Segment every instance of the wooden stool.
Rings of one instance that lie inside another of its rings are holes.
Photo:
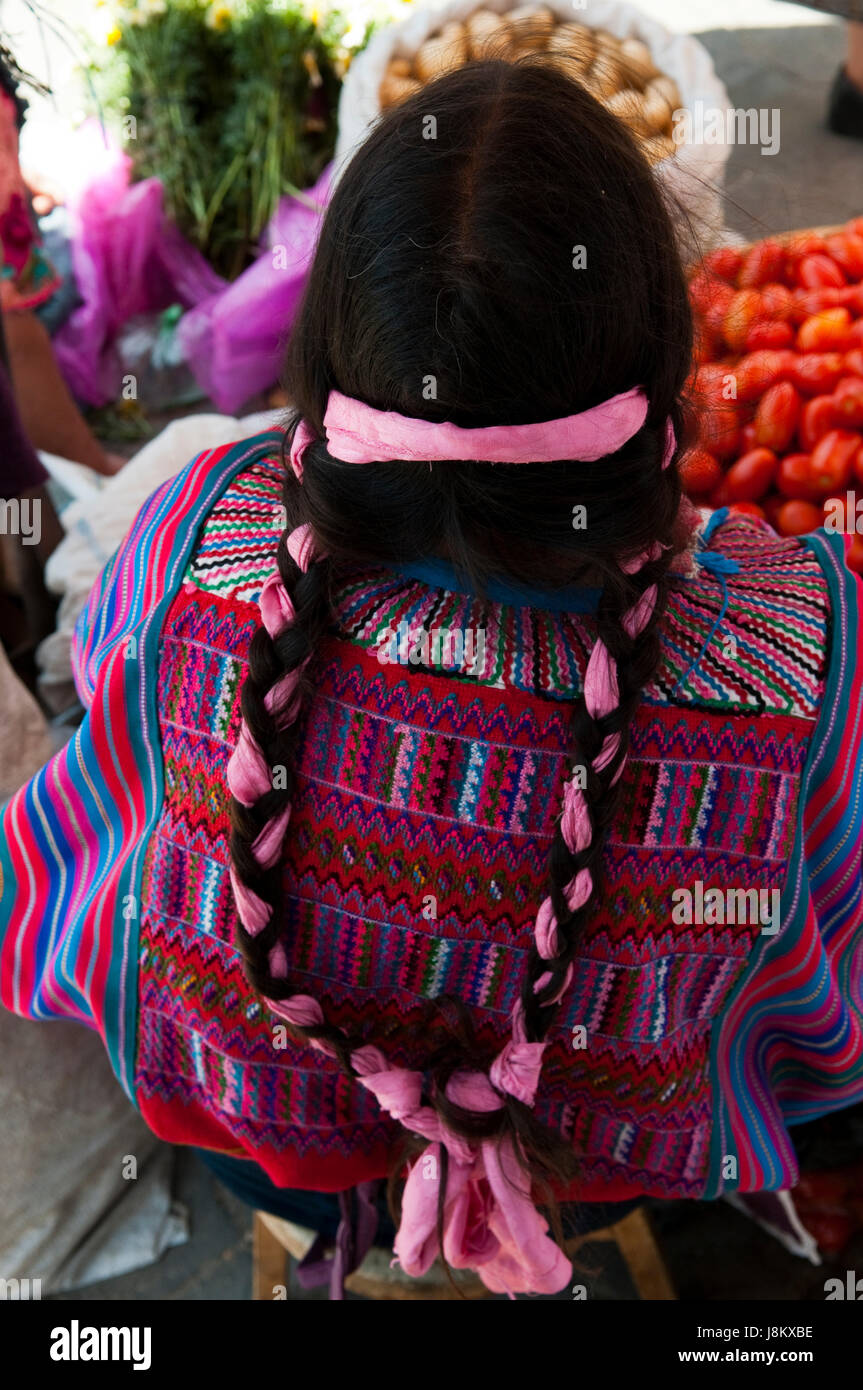
[[[476,1276],[453,1270],[452,1278],[459,1292],[455,1292],[442,1266],[437,1261],[425,1275],[415,1279],[404,1274],[398,1266],[391,1268],[392,1252],[382,1247],[372,1247],[360,1267],[345,1279],[345,1290],[376,1301],[387,1300],[431,1301],[486,1298],[490,1293]],[[260,1211],[255,1211],[253,1232],[253,1299],[272,1300],[274,1287],[286,1285],[286,1255],[298,1261],[307,1254],[316,1237],[314,1232],[283,1219]]]
[[[488,1298],[490,1293],[476,1276],[453,1270],[452,1275],[456,1290],[437,1261],[425,1276],[415,1279],[405,1275],[398,1267],[390,1268],[391,1251],[373,1246],[359,1268],[344,1280],[346,1290],[376,1301],[393,1300],[426,1301]],[[676,1296],[646,1213],[640,1207],[615,1224],[567,1242],[567,1255],[574,1256],[580,1247],[589,1242],[611,1242],[617,1245],[640,1299],[647,1301],[673,1301]],[[271,1301],[275,1287],[287,1285],[286,1256],[301,1261],[315,1241],[315,1233],[281,1218],[256,1210],[253,1231],[253,1299]],[[579,1282],[576,1269],[573,1282]]]
[[[644,1301],[676,1301],[676,1294],[661,1252],[657,1243],[649,1216],[643,1206],[635,1209],[615,1224],[566,1242],[567,1255],[574,1257],[582,1245],[595,1242],[613,1242],[618,1249],[640,1299]],[[577,1267],[574,1271],[574,1282],[579,1282]]]

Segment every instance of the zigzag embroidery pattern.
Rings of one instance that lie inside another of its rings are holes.
[[[291,980],[323,1000],[331,1021],[385,1037],[395,1059],[408,1063],[410,1028],[421,1038],[426,1001],[448,991],[472,1005],[480,1039],[503,1039],[546,876],[546,862],[570,750],[569,703],[577,691],[591,644],[590,619],[482,603],[376,569],[345,580],[337,600],[334,632],[315,659],[315,689],[299,729],[298,785],[285,850],[286,942]],[[721,593],[711,576],[680,582],[671,594],[665,662],[634,723],[620,806],[606,854],[604,891],[582,940],[575,979],[551,1033],[537,1111],[573,1138],[587,1172],[643,1175],[647,1190],[696,1196],[706,1182],[711,1120],[709,1058],[712,1028],[749,959],[758,925],[673,925],[669,890],[680,883],[782,886],[793,836],[800,777],[823,682],[827,602],[818,562],[799,546],[752,540],[752,528],[731,523],[722,528],[722,549],[739,557],[742,572],[729,583],[729,618],[672,700],[671,691],[703,646],[720,609]],[[293,1040],[274,1063],[270,1018],[246,983],[235,944],[236,914],[228,881],[226,764],[240,727],[239,697],[260,582],[273,568],[282,472],[274,459],[241,472],[214,509],[164,627],[158,699],[167,791],[160,824],[148,850],[141,929],[139,1084],[142,1094],[205,1108],[244,1143],[304,1153],[352,1153],[393,1133],[365,1092]],[[413,624],[484,623],[487,660],[477,677],[454,665],[428,671],[380,664],[375,648],[380,630],[405,618]],[[575,1052],[571,1031],[585,1026],[593,1045]],[[758,615],[769,607],[781,620],[767,627]],[[419,909],[430,893],[437,910],[427,918]],[[719,639],[737,637],[735,658]]]

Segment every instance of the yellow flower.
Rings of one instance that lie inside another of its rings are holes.
[[[111,46],[115,45],[122,39],[122,32],[118,25],[111,28],[111,29],[106,36],[106,43]]]
[[[225,4],[213,4],[208,11],[206,18],[206,22],[208,26],[214,29],[219,30],[226,28],[229,24],[231,19],[231,10],[229,5]]]

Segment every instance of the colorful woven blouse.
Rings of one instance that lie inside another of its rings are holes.
[[[604,880],[545,1054],[536,1112],[570,1138],[581,1159],[578,1195],[588,1201],[643,1195],[701,1198],[793,1186],[798,1174],[790,1127],[863,1100],[863,915],[861,885],[863,691],[860,664],[860,582],[845,566],[841,536],[781,540],[760,523],[719,512],[698,540],[694,566],[675,580],[662,631],[663,659],[636,716],[616,819],[605,852]],[[74,738],[5,808],[0,839],[0,988],[5,1006],[35,1019],[74,1018],[100,1030],[120,1083],[161,1138],[256,1159],[278,1185],[333,1190],[385,1174],[397,1127],[329,1058],[291,1039],[248,987],[234,941],[236,914],[229,883],[227,762],[240,730],[239,700],[261,584],[273,570],[281,526],[279,436],[273,433],[201,456],[149,500],[95,589],[77,630],[76,679],[89,713]],[[406,1066],[422,1065],[406,1038],[426,999],[447,991],[466,1002],[492,1051],[506,1039],[539,904],[569,756],[570,715],[592,643],[589,591],[557,603],[502,588],[481,602],[436,568],[372,569],[342,582],[299,731],[298,782],[284,854],[288,977],[338,1024],[362,1027]],[[384,632],[482,631],[481,648],[429,643],[420,664],[384,658]],[[747,892],[781,908],[774,922],[742,909]]]

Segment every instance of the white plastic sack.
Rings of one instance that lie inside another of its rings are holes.
[[[448,20],[463,20],[481,6],[502,14],[514,8],[518,0],[445,0],[441,3],[413,11],[403,22],[379,30],[349,68],[342,88],[338,116],[339,131],[335,159],[335,178],[381,112],[378,90],[391,57],[412,57],[426,38]],[[563,0],[541,0],[561,21],[582,23],[596,29],[605,29],[617,38],[636,37],[647,43],[657,67],[676,81],[685,110],[695,113],[699,101],[703,111],[728,109],[729,99],[723,83],[718,78],[707,50],[691,35],[673,33],[631,5],[610,0],[590,0],[590,7],[578,8]],[[696,244],[691,243],[688,227],[680,227],[681,242],[687,254],[712,248],[723,238],[723,215],[720,193],[730,145],[724,142],[686,145],[656,166],[658,174],[675,199],[684,206],[691,220]]]
[[[21,1018],[0,1007],[0,1047],[3,1057],[0,1090],[3,1124],[0,1128],[0,1266],[6,1279],[41,1280],[41,1297],[78,1288],[153,1264],[168,1249],[188,1240],[188,1213],[171,1196],[173,1152],[152,1134],[117,1083],[98,1033],[68,1021],[38,1022]],[[129,1179],[128,1157],[137,1159],[137,1177]]]
[[[280,424],[284,411],[264,411],[241,419],[217,414],[194,414],[171,422],[98,491],[84,492],[60,516],[66,535],[46,564],[45,581],[51,592],[61,597],[55,631],[42,641],[36,652],[41,696],[52,710],[60,713],[75,701],[71,675],[71,644],[75,623],[101,570],[123,541],[137,513],[150,495],[204,450],[220,447]],[[66,464],[68,470],[79,466]]]

